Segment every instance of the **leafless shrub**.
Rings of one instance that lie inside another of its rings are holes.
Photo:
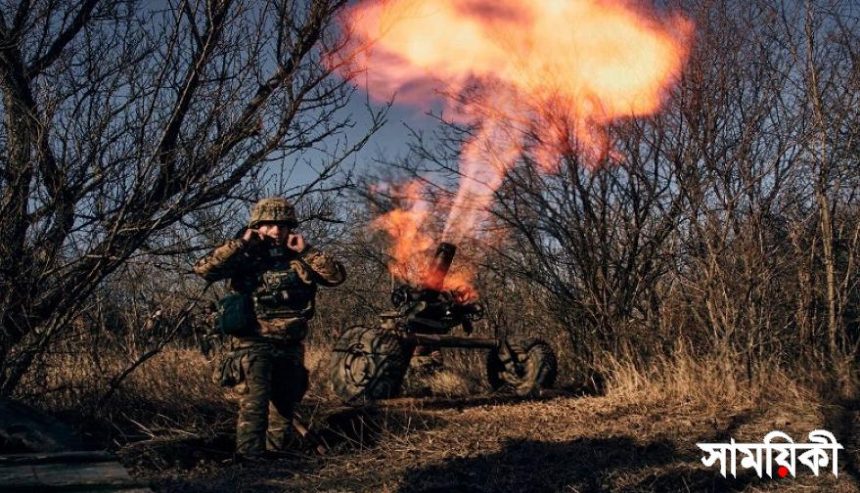
[[[0,395],[11,395],[37,355],[84,313],[103,281],[134,256],[171,254],[180,259],[223,235],[242,200],[262,193],[260,181],[271,182],[269,162],[301,163],[297,158],[310,149],[322,156],[309,185],[292,190],[275,186],[275,191],[301,199],[314,215],[326,212],[311,198],[314,191],[338,189],[333,177],[345,159],[366,140],[346,141],[343,130],[352,124],[342,111],[353,89],[346,78],[334,77],[327,55],[343,48],[348,33],[335,30],[331,22],[346,0],[241,2],[213,0],[167,2],[163,8],[134,1],[83,0],[72,2],[27,1],[0,6],[0,90],[3,94],[0,171]],[[371,133],[380,123],[380,114],[371,114]]]

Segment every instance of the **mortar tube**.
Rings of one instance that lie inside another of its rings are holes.
[[[456,250],[456,246],[450,243],[445,242],[441,242],[438,247],[431,261],[426,275],[423,284],[425,288],[437,290],[441,290],[452,263]]]

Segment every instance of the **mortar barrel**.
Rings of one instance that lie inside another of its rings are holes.
[[[438,247],[430,263],[428,271],[424,283],[427,288],[441,290],[444,280],[447,275],[453,261],[454,256],[456,252],[456,246],[450,243],[445,242],[441,242]]]

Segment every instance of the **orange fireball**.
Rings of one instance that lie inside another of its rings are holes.
[[[521,122],[555,113],[566,113],[575,119],[600,124],[622,117],[651,114],[659,109],[664,92],[681,69],[687,54],[687,41],[692,29],[692,23],[677,15],[661,20],[633,9],[628,2],[601,0],[389,0],[361,2],[348,12],[345,20],[357,46],[368,47],[355,53],[358,65],[366,70],[370,95],[385,99],[396,93],[408,102],[423,103],[437,97],[432,88],[455,94],[469,86],[497,91],[503,85],[513,100],[505,107],[487,106],[477,111],[494,113],[493,117]],[[476,101],[470,109],[496,101]],[[474,111],[467,111],[464,118],[474,117]]]
[[[554,170],[562,156],[575,150],[595,163],[611,152],[604,127],[617,119],[654,114],[687,58],[692,23],[676,13],[658,16],[623,0],[382,0],[361,2],[348,10],[343,22],[357,47],[350,56],[350,68],[366,71],[367,91],[381,101],[396,93],[399,101],[426,106],[445,93],[448,113],[459,122],[475,127],[473,139],[465,143],[460,156],[460,187],[451,207],[443,238],[454,243],[474,236],[507,172],[524,153],[545,170]]]

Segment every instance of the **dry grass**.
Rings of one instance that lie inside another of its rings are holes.
[[[72,423],[77,424],[81,431],[98,442],[108,442],[113,447],[169,436],[212,436],[224,430],[231,420],[231,407],[223,398],[221,389],[211,381],[212,364],[199,351],[179,348],[169,348],[149,359],[122,381],[109,398],[105,398],[111,386],[111,381],[131,365],[138,355],[131,355],[116,351],[101,351],[98,360],[83,351],[69,351],[48,353],[39,373],[29,377],[22,386],[26,390],[19,397]]]
[[[741,408],[749,407],[765,398],[789,402],[812,402],[816,400],[815,393],[798,383],[785,371],[775,364],[768,365],[760,364],[750,370],[740,359],[710,356],[697,358],[680,348],[670,357],[657,357],[647,367],[643,368],[607,355],[604,359],[604,372],[607,376],[606,386],[607,394],[620,400],[640,402],[650,400],[669,401],[673,402],[694,401],[705,403],[716,409],[724,407]]]
[[[769,431],[779,428],[801,441],[811,429],[835,427],[836,437],[853,443],[852,427],[843,426],[853,411],[839,411],[777,369],[756,368],[751,381],[746,368],[713,359],[697,360],[680,351],[672,358],[658,359],[645,369],[606,358],[606,396],[586,397],[555,393],[534,401],[488,394],[478,355],[453,353],[446,358],[446,369],[426,378],[431,397],[406,397],[361,410],[340,407],[326,386],[327,347],[310,347],[305,360],[312,373],[312,386],[300,412],[332,447],[331,454],[321,457],[306,453],[258,467],[223,462],[230,459],[234,410],[210,378],[211,364],[196,351],[171,348],[141,366],[103,407],[97,401],[110,377],[127,364],[126,358],[103,358],[100,363],[54,354],[53,375],[40,383],[64,388],[29,399],[66,416],[77,416],[88,430],[103,429],[97,436],[113,440],[125,463],[139,476],[153,482],[157,491],[679,491],[769,490],[778,487],[796,491],[825,488],[835,491],[858,491],[850,468],[838,480],[806,474],[789,482],[744,476],[725,480],[701,464],[695,442],[730,439],[759,441]]]
[[[431,375],[428,379],[428,385],[432,395],[446,398],[465,397],[475,393],[475,384],[474,380],[461,373],[450,370],[442,370]]]

